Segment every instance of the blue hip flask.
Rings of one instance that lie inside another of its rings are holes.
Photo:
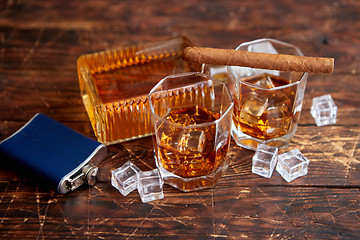
[[[88,137],[81,134],[45,115],[38,113],[20,129],[8,138],[0,142],[0,151],[11,158],[17,161],[22,165],[37,175],[45,179],[56,188],[59,193],[63,194],[76,189],[80,186],[85,183],[91,186],[96,183],[96,177],[98,170],[98,164],[106,157],[106,146]]]

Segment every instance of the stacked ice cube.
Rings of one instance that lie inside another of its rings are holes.
[[[117,189],[118,189],[121,194],[125,196],[137,188],[142,202],[144,203],[164,198],[163,191],[163,181],[161,177],[160,173],[158,169],[154,169],[150,171],[140,171],[140,169],[130,161],[129,161],[119,168],[112,170],[111,179],[111,185]]]

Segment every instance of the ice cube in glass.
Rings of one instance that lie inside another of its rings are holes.
[[[191,130],[189,131],[183,131],[183,133],[181,136],[179,142],[178,140],[177,150],[181,153],[193,152],[202,153],[204,149],[205,139],[205,135],[203,131]]]
[[[279,155],[278,158],[278,162],[276,167],[276,171],[288,182],[290,182],[299,177],[306,175],[308,171],[308,166],[310,161],[297,149],[292,150]]]
[[[272,81],[270,77],[270,75],[266,74],[260,74],[262,75],[257,75],[253,77],[250,77],[246,79],[248,83],[254,84],[255,85],[261,88],[270,89],[275,87],[275,86]]]
[[[111,185],[117,189],[118,189],[121,194],[125,196],[137,188],[137,180],[136,176],[140,171],[140,169],[130,161],[127,161],[124,165],[118,168],[111,171]]]
[[[248,97],[245,101],[242,111],[245,111],[246,113],[256,117],[261,116],[266,109],[268,104],[268,99],[265,97],[254,93],[250,93]]]
[[[145,203],[156,200],[164,198],[163,191],[163,181],[160,174],[159,170],[157,168],[150,171],[140,172],[137,175],[137,180],[138,186],[137,186],[140,197],[143,203]]]
[[[270,178],[276,165],[278,152],[278,148],[269,146],[265,144],[259,144],[254,155],[252,159],[252,172],[261,176],[268,178]]]
[[[312,99],[311,113],[312,116],[315,120],[317,127],[321,126],[335,124],[336,122],[337,111],[337,107],[334,102],[331,96],[332,95],[327,94],[319,97],[316,97]]]
[[[292,115],[288,116],[285,113],[284,108],[286,107],[280,106],[272,106],[274,107],[270,107],[265,111],[267,118],[265,122],[263,132],[264,132],[264,136],[271,137],[277,134],[283,132],[284,134],[289,130],[291,123],[292,119]]]

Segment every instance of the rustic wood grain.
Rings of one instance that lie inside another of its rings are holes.
[[[287,184],[276,171],[269,180],[251,173],[251,159],[254,153],[239,147],[232,141],[228,157],[232,161],[225,174],[213,188],[185,194],[165,184],[163,200],[142,204],[136,190],[125,197],[110,185],[110,171],[131,159],[141,170],[149,170],[155,167],[151,138],[149,137],[109,146],[107,158],[101,163],[97,186],[91,188],[84,186],[68,195],[59,195],[53,190],[48,190],[7,158],[0,157],[0,239],[9,239],[225,239],[358,239],[360,235],[360,193],[360,148],[359,141],[360,97],[360,2],[355,0],[306,0],[210,1],[202,0],[173,2],[164,0],[136,1],[107,0],[103,1],[63,1],[57,0],[17,1],[0,0],[0,141],[16,131],[36,113],[41,112],[90,137],[95,138],[80,96],[76,66],[76,60],[80,55],[135,43],[154,41],[182,35],[187,37],[197,46],[225,48],[233,49],[241,43],[259,38],[273,38],[295,44],[308,56],[330,57],[335,58],[335,70],[333,74],[310,74],[308,81],[298,130],[290,145],[281,152],[297,148],[311,161],[308,175]],[[337,124],[317,128],[310,114],[311,98],[330,93],[338,107]]]

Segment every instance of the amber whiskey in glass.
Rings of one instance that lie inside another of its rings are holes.
[[[240,98],[235,97],[233,102],[236,102],[234,109],[233,122],[238,130],[239,128],[244,133],[255,138],[266,140],[280,137],[289,133],[290,129],[293,129],[294,120],[293,107],[297,89],[296,85],[291,86],[270,91],[269,90],[273,88],[285,86],[291,83],[290,81],[270,74],[265,73],[260,75],[244,78],[241,80],[245,83],[254,84],[267,90],[260,89],[255,91],[252,88],[240,86]]]
[[[196,106],[174,109],[173,109],[163,117],[171,122],[185,126],[194,126],[191,131],[188,131],[184,133],[178,128],[172,128],[165,125],[160,125],[157,129],[159,137],[160,135],[159,141],[154,141],[155,149],[158,153],[158,157],[164,169],[177,175],[184,178],[198,177],[208,175],[224,161],[229,145],[229,140],[224,141],[225,143],[215,150],[213,142],[215,142],[216,132],[216,125],[211,125],[197,129],[197,125],[215,121],[221,117],[219,113],[213,112],[204,108]],[[172,142],[177,142],[177,147],[173,146]]]
[[[234,102],[234,111],[232,125],[232,135],[234,140],[239,146],[256,151],[258,144],[266,144],[266,145],[279,148],[286,147],[295,133],[297,128],[300,116],[308,74],[305,72],[288,72],[273,70],[252,68],[236,66],[228,66],[228,83]],[[236,50],[255,52],[264,52],[274,54],[283,54],[299,56],[303,56],[302,52],[295,46],[291,44],[272,39],[259,39],[253,41],[241,44]]]
[[[155,160],[165,183],[185,192],[190,191],[207,188],[213,186],[227,168],[229,160],[226,156],[229,148],[231,132],[231,118],[233,110],[233,102],[226,84],[218,79],[212,78],[208,75],[196,72],[176,74],[168,76],[162,80],[150,91],[149,98],[150,109],[155,131],[153,138]]]

